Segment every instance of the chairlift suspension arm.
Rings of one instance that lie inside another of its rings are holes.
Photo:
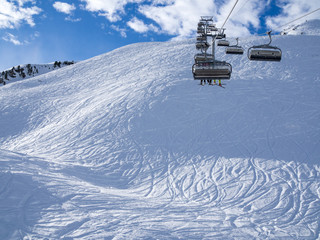
[[[268,44],[266,45],[270,45],[272,41],[271,34],[272,31],[271,30],[267,32],[268,36],[269,36],[269,40],[270,40]]]

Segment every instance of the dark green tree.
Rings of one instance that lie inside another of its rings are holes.
[[[27,64],[27,73],[30,77],[32,74],[33,73],[31,64]]]

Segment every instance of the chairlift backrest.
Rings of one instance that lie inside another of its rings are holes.
[[[205,62],[212,62],[213,60],[213,55],[211,54],[203,53],[199,53],[201,54],[196,54],[194,57],[194,59],[196,63]]]
[[[242,55],[244,52],[243,48],[239,46],[230,46],[226,48],[226,54],[235,54]]]
[[[219,40],[217,44],[219,46],[229,46],[229,41],[228,41],[224,39],[220,40]]]
[[[230,79],[232,71],[232,67],[230,63],[219,61],[212,61],[214,62],[209,62],[195,63],[192,68],[194,79],[212,79],[216,80],[225,79]]]
[[[232,45],[226,48],[226,54],[236,54],[241,55],[245,52],[244,51],[242,47],[238,45],[238,39],[240,38],[236,38],[237,43],[236,45]]]
[[[272,40],[271,37],[271,31],[267,32],[269,39],[270,40],[268,44],[253,46],[248,49],[247,55],[249,60],[264,61],[281,61],[282,53],[281,49],[275,46],[270,46]]]

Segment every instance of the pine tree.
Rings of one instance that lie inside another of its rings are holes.
[[[27,64],[27,73],[30,77],[31,76],[33,71],[32,70],[31,64]]]

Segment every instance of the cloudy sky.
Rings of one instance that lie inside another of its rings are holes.
[[[77,61],[87,59],[125,45],[136,42],[176,40],[195,37],[196,25],[200,16],[213,16],[218,27],[222,25],[237,0],[63,0],[59,1],[51,0],[0,0],[0,71],[20,64],[33,63],[46,63],[56,61],[73,60]],[[227,36],[240,37],[264,32],[271,29],[275,32],[281,30],[280,26],[320,7],[320,0],[239,0],[230,18],[225,26]],[[300,20],[300,22],[314,18],[320,18],[320,10]]]

